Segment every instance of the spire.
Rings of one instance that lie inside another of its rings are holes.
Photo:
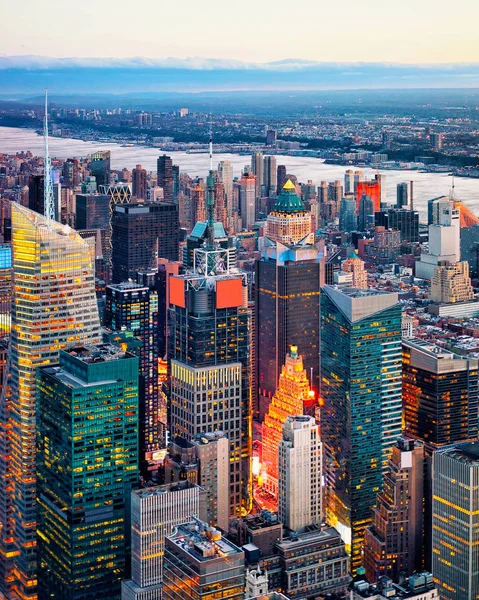
[[[47,225],[51,227],[51,222],[55,220],[53,191],[51,161],[50,161],[48,141],[48,93],[46,88],[45,93],[45,104],[44,127],[44,213]]]
[[[207,224],[206,246],[209,248],[214,248],[214,234],[215,200],[214,178],[213,169],[213,154],[212,131],[212,118],[210,112],[210,127],[209,150],[210,165],[209,174],[207,178],[207,204],[206,208]]]
[[[296,192],[296,188],[292,181],[289,178],[284,185],[280,194],[279,195],[273,208],[273,212],[292,213],[305,212],[306,208],[303,202]]]

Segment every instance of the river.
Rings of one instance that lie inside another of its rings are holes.
[[[112,169],[133,168],[138,164],[150,171],[156,170],[156,161],[159,154],[163,152],[156,148],[138,146],[124,147],[116,143],[94,142],[87,142],[75,139],[50,137],[50,153],[52,158],[83,157],[92,152],[102,149],[111,150],[111,165]],[[414,206],[420,213],[421,220],[426,220],[428,199],[448,194],[451,188],[452,178],[447,174],[423,173],[415,171],[406,171],[388,170],[381,173],[386,176],[386,198],[389,203],[396,203],[396,183],[414,181]],[[288,172],[296,175],[299,181],[304,182],[311,179],[317,186],[322,180],[329,181],[339,179],[343,180],[346,167],[326,164],[321,159],[306,157],[277,156],[277,164],[285,164]],[[35,130],[0,127],[0,152],[11,153],[28,150],[37,155],[43,154],[43,138],[37,135]],[[175,164],[179,164],[181,172],[186,172],[191,176],[206,176],[209,165],[208,154],[188,154],[184,152],[168,152]],[[467,204],[470,209],[479,215],[479,179],[455,178],[455,196]],[[235,176],[239,176],[243,167],[249,162],[247,156],[223,153],[214,156],[215,164],[221,160],[228,160],[232,163]],[[373,178],[376,171],[369,168],[361,168],[366,177]]]

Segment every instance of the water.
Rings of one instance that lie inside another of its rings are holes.
[[[156,161],[159,154],[164,154],[159,149],[139,146],[126,147],[113,143],[86,142],[74,139],[50,137],[50,152],[52,157],[62,158],[73,157],[84,157],[91,152],[102,149],[111,150],[111,165],[113,169],[133,168],[139,163],[149,171],[156,171]],[[386,176],[386,198],[389,203],[396,203],[396,183],[414,181],[414,206],[420,213],[421,220],[426,220],[428,199],[449,194],[451,187],[452,179],[448,174],[422,173],[415,171],[387,171],[381,172]],[[307,157],[276,156],[278,164],[285,164],[288,172],[296,175],[299,181],[304,182],[311,179],[316,186],[322,181],[343,180],[346,167],[326,164],[320,159]],[[0,127],[0,152],[10,153],[29,150],[36,155],[43,155],[43,139],[32,130]],[[207,154],[188,154],[184,152],[168,152],[175,164],[179,164],[181,172],[186,172],[191,176],[206,176],[209,166],[209,158]],[[455,195],[479,215],[479,179],[455,178]],[[214,156],[214,165],[221,160],[228,160],[232,163],[235,176],[240,176],[241,170],[249,161],[249,157],[223,153]],[[367,178],[373,178],[376,171],[369,168],[361,168]]]

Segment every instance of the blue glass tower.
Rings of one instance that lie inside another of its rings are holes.
[[[361,551],[365,529],[371,522],[377,493],[382,485],[382,471],[386,466],[392,447],[401,431],[401,373],[402,369],[401,348],[401,310],[396,293],[383,293],[376,290],[341,289],[325,285],[321,299],[321,391],[324,402],[321,414],[321,429],[325,452],[324,470],[326,481],[326,515],[329,522],[338,529],[347,545],[351,547],[352,569],[354,573],[361,562]]]

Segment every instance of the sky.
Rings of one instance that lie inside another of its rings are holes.
[[[350,61],[423,63],[479,62],[479,38],[477,27],[479,19],[479,0],[402,0],[395,2],[388,0],[245,0],[236,3],[231,0],[85,0],[66,4],[58,0],[23,0],[21,5],[12,1],[2,2],[2,22],[6,24],[0,37],[0,56],[35,55],[58,57],[106,57],[119,58],[140,56],[155,58],[178,57],[198,57],[260,62],[278,61],[287,58],[321,61]]]

